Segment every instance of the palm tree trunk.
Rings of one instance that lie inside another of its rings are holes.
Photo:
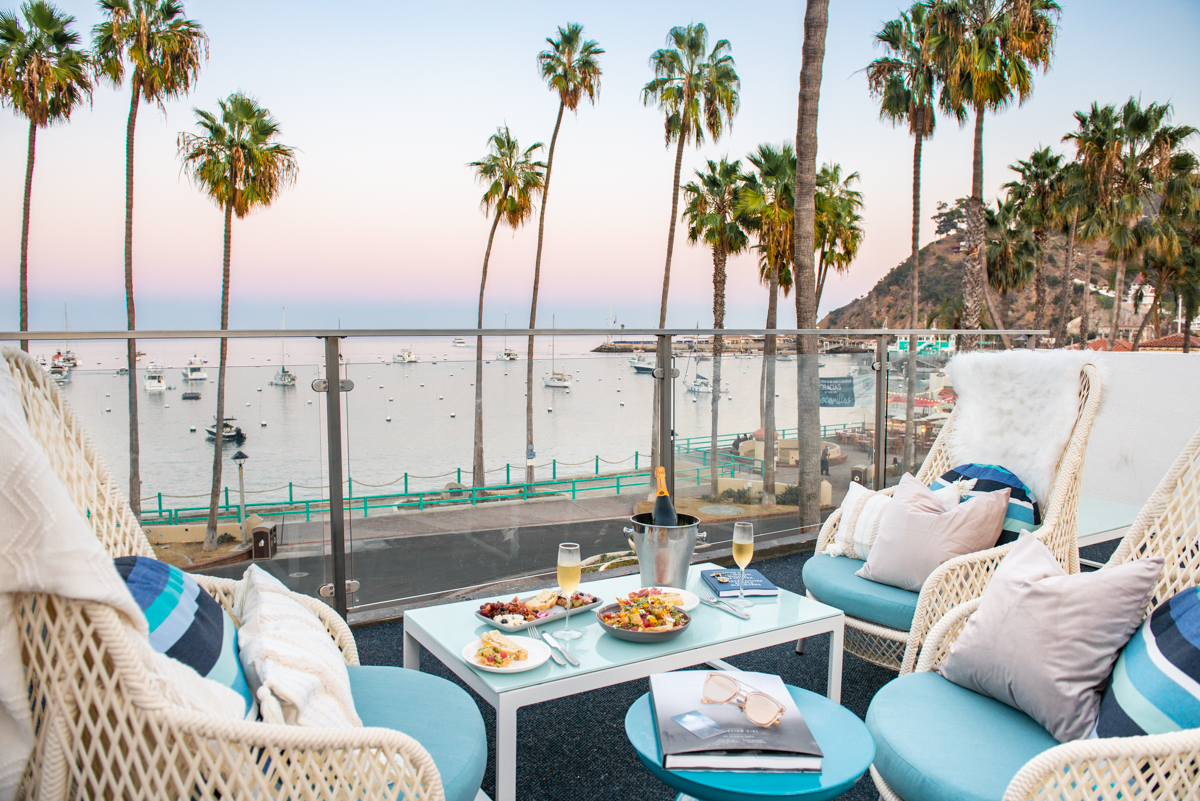
[[[483,366],[483,336],[477,336],[476,357],[476,370],[474,414],[474,437],[472,479],[474,487],[484,487],[485,481],[483,447],[483,405],[482,388]],[[484,298],[488,267],[494,236],[501,217],[501,209],[506,201],[506,193],[497,205],[496,217],[490,230],[482,268],[478,307],[477,328],[483,330],[483,320]]]
[[[721,394],[721,370],[723,346],[723,336],[717,333],[713,340],[713,365],[711,407],[710,476],[710,495],[719,496],[718,440],[719,436],[719,405]],[[713,303],[714,329],[724,329],[726,281],[726,266],[727,256],[724,247],[713,247],[714,272],[713,277],[714,290]]]
[[[126,184],[124,261],[127,314],[127,327],[130,332],[136,330],[136,320],[133,285],[132,251],[133,235],[134,144],[137,113],[140,100],[141,82],[140,75],[136,70],[131,80],[132,95],[127,124],[126,149]],[[140,456],[139,428],[138,423],[137,348],[135,339],[131,338],[127,341],[128,390],[130,483],[128,500],[134,515],[140,519],[141,505]]]
[[[1156,316],[1162,300],[1163,287],[1165,276],[1161,272],[1158,283],[1155,288],[1155,298],[1149,309],[1148,309],[1141,322],[1132,343],[1132,350],[1137,352],[1147,323],[1153,314]]]
[[[828,272],[828,266],[826,263],[826,249],[823,245],[816,262],[817,265],[818,275],[816,286],[816,292],[815,304],[818,309],[823,294],[823,290]]]
[[[36,125],[31,118],[28,137],[26,175],[25,179],[19,276],[20,331],[28,331],[28,243],[32,182],[35,158],[36,138]],[[28,352],[28,340],[20,340],[20,349]]]
[[[206,528],[203,550],[214,550],[217,544],[218,510],[222,479],[225,407],[225,381],[227,361],[227,339],[223,337],[220,341],[219,365],[218,369],[215,437],[209,512]],[[221,331],[228,330],[231,241],[233,205],[231,200],[226,203],[224,226],[223,270],[221,312]],[[337,391],[339,376],[327,377],[330,391]]]
[[[1068,234],[1061,287],[1058,318],[1054,334],[1055,346],[1060,349],[1065,347],[1067,337],[1066,328],[1070,317],[1073,294],[1073,280],[1075,239],[1077,230],[1078,210],[1073,215]]]
[[[1186,306],[1184,315],[1185,319],[1185,324],[1183,330],[1183,343],[1182,347],[1184,353],[1190,353],[1191,335],[1191,329],[1193,321],[1192,309]]]
[[[543,249],[543,239],[546,208],[556,143],[560,128],[564,110],[564,104],[561,100],[548,154],[547,164],[542,192],[541,210],[539,216],[538,236],[529,328],[533,330],[536,326],[537,305],[540,283],[540,267]],[[534,452],[533,413],[534,335],[528,337],[527,362],[526,424],[527,430],[527,449],[530,453]],[[534,467],[527,462],[525,483],[532,483],[534,479]]]
[[[1045,237],[1045,230],[1037,229],[1034,235],[1038,245],[1035,261],[1035,317],[1034,326],[1037,330],[1046,328],[1046,300],[1047,286],[1043,260],[1043,256]],[[1038,347],[1039,336],[1034,335],[1034,348]]]
[[[793,266],[793,277],[798,329],[816,328],[816,303],[814,257],[815,213],[815,190],[818,110],[827,32],[829,0],[806,0],[796,139],[797,166],[796,173]],[[820,524],[820,456],[821,446],[818,365],[818,338],[814,335],[797,336],[798,481],[799,495],[798,525],[801,532],[814,531]]]
[[[924,106],[919,104],[915,111],[914,123],[915,137],[913,161],[911,252],[910,299],[910,309],[909,328],[914,329],[920,327],[919,304],[919,278],[920,256],[919,242],[920,228],[920,173],[924,124]],[[904,455],[904,470],[915,471],[916,465],[915,442],[915,403],[917,376],[917,341],[915,336],[910,335],[908,339],[908,358]]]
[[[1006,326],[1011,325],[1011,312],[1010,308],[1011,304],[1010,291],[1007,287],[1001,290],[1001,298],[1000,303],[1001,311],[1001,315]]]
[[[982,200],[983,184],[983,153],[982,148],[983,136],[984,108],[976,105],[975,114],[974,145],[971,195],[966,206],[967,228],[967,267],[964,279],[964,290],[962,324],[965,329],[981,329],[980,305],[986,301],[986,257],[984,245],[985,213]],[[963,349],[967,351],[975,350],[979,345],[980,336],[968,335],[963,338]]]
[[[1119,332],[1120,313],[1124,291],[1125,254],[1123,250],[1118,254],[1114,292],[1114,300],[1111,318],[1109,338],[1106,347],[1106,351],[1113,351]]]
[[[1090,253],[1088,258],[1085,262],[1085,274],[1084,289],[1081,312],[1080,339],[1082,347],[1086,347],[1090,331],[1091,291],[1091,279],[1093,263],[1092,257]]]
[[[764,443],[763,492],[762,505],[764,509],[776,506],[775,477],[776,472],[775,411],[775,361],[777,341],[776,334],[766,334],[764,341],[763,365],[764,379]],[[768,303],[767,329],[775,329],[777,325],[779,266],[774,264],[771,269]]]
[[[993,325],[1000,337],[1003,345],[1007,349],[1011,349],[1012,345],[1006,332],[1007,327],[1001,317],[997,314],[994,303],[991,296],[990,285],[988,281],[985,280],[981,282],[983,298],[987,312],[992,321]],[[964,329],[971,326],[964,325]]]

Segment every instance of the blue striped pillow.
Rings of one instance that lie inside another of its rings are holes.
[[[114,564],[145,615],[149,626],[149,642],[154,649],[191,667],[202,676],[229,687],[244,697],[248,719],[257,718],[257,707],[245,677],[239,657],[237,630],[232,619],[216,600],[200,587],[194,578],[176,567],[151,558],[130,556],[115,559]]]
[[[963,493],[963,502],[979,494],[1010,488],[1010,498],[1005,519],[997,545],[1016,541],[1022,529],[1034,531],[1041,525],[1040,507],[1031,490],[1016,476],[1004,467],[994,465],[964,464],[946,472],[931,485],[932,490],[940,490],[961,479],[976,479],[973,489]]]
[[[1155,609],[1121,652],[1102,700],[1093,737],[1119,737],[1167,733],[1200,726],[1200,588],[1193,587],[1182,591]]]

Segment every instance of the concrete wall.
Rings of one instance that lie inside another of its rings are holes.
[[[1103,382],[1101,402],[1091,433],[1082,478],[1082,496],[1138,505],[1144,503],[1188,441],[1200,426],[1200,353],[1139,352],[1099,354],[1097,360]]]

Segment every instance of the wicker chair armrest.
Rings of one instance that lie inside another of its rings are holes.
[[[1165,734],[1118,738],[1084,739],[1062,744],[1044,752],[1028,762],[1011,781],[1002,801],[1040,800],[1050,798],[1072,801],[1088,799],[1145,798],[1193,799],[1200,784],[1200,759],[1200,729],[1189,729]]]
[[[950,648],[961,632],[968,618],[979,606],[981,600],[977,598],[968,601],[952,609],[945,615],[930,629],[920,653],[920,658],[917,662],[915,672],[929,672],[935,669],[949,652]]]

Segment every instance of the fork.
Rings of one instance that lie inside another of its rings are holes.
[[[721,599],[717,597],[710,587],[706,583],[702,582],[696,587],[699,591],[698,596],[699,600],[706,605],[721,609],[742,619],[746,620],[750,620],[750,615],[729,605]]]
[[[550,648],[550,653],[555,662],[561,666],[565,667],[567,663],[564,659],[554,648]],[[536,625],[528,627],[528,632],[532,637],[540,642],[541,640],[541,636]]]

